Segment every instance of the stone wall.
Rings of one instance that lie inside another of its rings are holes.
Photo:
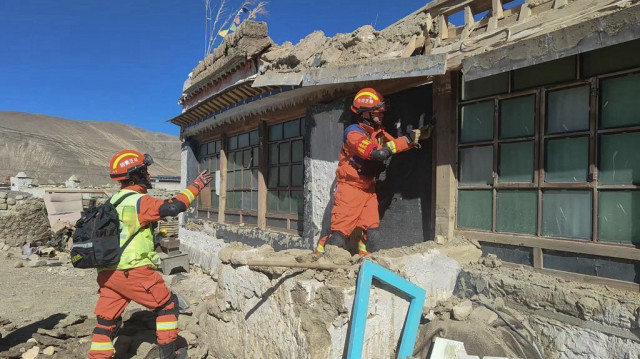
[[[269,246],[254,248],[235,242],[220,250],[216,249],[219,240],[209,234],[204,238],[205,229],[194,230],[180,229],[181,250],[189,251],[190,257],[199,261],[203,269],[208,265],[216,283],[216,295],[197,308],[194,315],[205,334],[204,342],[208,343],[209,355],[222,358],[343,358],[355,292],[357,273],[360,266],[360,256],[351,257],[346,251],[328,245],[326,255],[322,257],[315,256],[308,250],[294,249],[276,252]],[[428,294],[425,311],[452,296],[462,262],[477,259],[481,252],[471,245],[464,244],[452,250],[436,248],[434,243],[425,243],[410,249],[394,249],[370,258],[426,289]],[[393,357],[401,334],[409,302],[398,296],[387,287],[374,285],[371,294],[363,358],[386,358]],[[339,264],[347,268],[328,271],[310,270],[296,268],[247,266],[248,261],[263,260],[294,263]]]
[[[488,268],[476,264],[462,272],[458,285],[458,295],[469,298],[489,298],[495,302],[500,302],[496,306],[501,311],[508,313],[526,328],[535,333],[535,339],[548,359],[609,358],[640,358],[640,293],[621,291],[608,287],[570,281],[538,273],[526,267],[508,268],[492,266]]]
[[[20,246],[28,242],[30,243],[39,240],[45,241],[50,239],[51,232],[43,200],[32,196],[28,193],[11,191],[0,191],[0,240],[11,246]]]

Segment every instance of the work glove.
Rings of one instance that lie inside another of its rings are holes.
[[[412,130],[406,135],[409,145],[414,146],[418,145],[419,144],[418,141],[422,138],[421,135],[421,130],[419,129],[416,129]]]
[[[196,179],[194,180],[193,185],[197,187],[201,191],[206,185],[212,181],[213,177],[209,171],[208,170],[204,170],[204,171],[200,173]]]
[[[433,128],[433,125],[431,124],[421,127],[420,130],[420,134],[419,138],[420,140],[429,138],[431,136]]]

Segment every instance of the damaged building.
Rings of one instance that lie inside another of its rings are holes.
[[[640,3],[635,0],[528,0],[515,4],[492,0],[435,0],[380,32],[366,25],[351,33],[327,37],[318,30],[296,43],[273,44],[265,23],[246,21],[190,73],[179,101],[184,111],[169,121],[179,126],[183,143],[182,176],[183,186],[205,168],[215,173],[215,179],[182,220],[181,240],[191,259],[214,273],[227,265],[247,264],[227,253],[219,258],[216,254],[235,241],[255,248],[267,244],[277,250],[313,249],[319,238],[329,231],[332,192],[344,128],[353,121],[349,106],[358,89],[374,86],[392,103],[383,121],[394,137],[432,122],[435,132],[416,149],[392,157],[376,188],[380,204],[382,249],[450,242],[465,239],[478,244],[484,256],[496,256],[509,268],[530,268],[527,279],[544,281],[538,276],[549,275],[569,282],[599,284],[638,293],[640,281],[638,274],[640,226],[636,224],[640,206],[640,109]],[[541,292],[536,305],[512,287],[520,285],[489,276],[482,278],[476,274],[457,280],[456,288],[472,283],[470,297],[477,294],[510,295],[530,310],[552,307],[570,317],[575,328],[604,313],[561,308],[552,285],[540,284],[529,293]],[[632,357],[640,352],[637,336],[638,304],[627,308],[620,296],[613,303],[626,314],[594,330],[613,337],[603,348],[617,348],[614,357]],[[591,357],[567,344],[550,343],[564,330],[544,322],[540,330],[557,358]],[[312,357],[340,357],[341,348],[321,349],[300,348]],[[562,290],[562,300],[580,297],[580,289]],[[457,27],[449,20],[461,15],[465,22]],[[212,316],[224,318],[222,306]],[[447,295],[434,296],[431,306]],[[453,291],[453,283],[439,289]]]
[[[170,121],[180,127],[184,141],[183,179],[192,179],[202,168],[217,173],[215,185],[200,197],[191,217],[211,222],[225,239],[259,245],[265,243],[277,248],[311,248],[328,227],[331,193],[344,127],[353,121],[348,107],[355,92],[362,87],[373,86],[390,99],[391,107],[385,118],[386,128],[395,135],[431,122],[435,123],[434,138],[421,142],[421,148],[393,157],[377,186],[381,207],[381,227],[387,248],[409,245],[440,237],[464,236],[482,242],[485,251],[510,262],[637,283],[635,261],[640,258],[636,247],[640,231],[633,218],[639,203],[640,162],[634,155],[640,148],[638,93],[640,86],[639,12],[636,1],[531,1],[505,10],[509,3],[478,1],[435,1],[380,32],[367,25],[353,32],[328,38],[318,30],[296,44],[275,45],[268,36],[266,23],[246,21],[191,72],[179,101],[185,111]],[[463,11],[466,24],[454,28],[447,18]]]

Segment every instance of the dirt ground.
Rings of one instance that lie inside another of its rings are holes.
[[[67,260],[65,254],[55,258],[45,259],[42,266],[32,267],[34,261],[23,260],[19,248],[12,248],[7,251],[0,251],[0,329],[0,358],[21,358],[24,353],[37,347],[39,354],[32,358],[85,358],[90,344],[90,336],[95,324],[94,306],[98,298],[95,270],[82,270],[73,268]],[[153,358],[155,335],[155,318],[152,312],[132,302],[123,315],[125,323],[116,342],[117,358]],[[182,273],[164,277],[166,282],[172,290],[179,293],[191,303],[191,309],[198,306],[204,299],[215,294],[215,284],[209,276],[193,270],[190,274]],[[182,345],[192,347],[197,346],[197,337],[188,333],[182,337]],[[180,317],[181,323],[187,323],[190,319],[188,313]],[[51,355],[47,355],[43,353],[46,348]]]

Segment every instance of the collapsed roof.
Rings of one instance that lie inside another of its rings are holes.
[[[277,46],[267,35],[267,23],[244,21],[235,33],[227,36],[224,43],[195,67],[186,82],[179,102],[187,113],[194,108],[192,115],[183,114],[170,121],[181,126],[201,120],[208,115],[241,105],[251,99],[285,88],[345,84],[396,78],[425,77],[443,74],[451,70],[462,70],[466,79],[470,80],[536,64],[635,39],[640,38],[640,4],[638,0],[526,0],[524,4],[505,9],[500,0],[436,0],[379,32],[367,24],[350,33],[326,37],[322,31],[315,31],[294,45],[290,41]],[[447,20],[457,13],[464,13],[464,24],[456,27]],[[205,100],[219,102],[202,109],[196,106]]]

